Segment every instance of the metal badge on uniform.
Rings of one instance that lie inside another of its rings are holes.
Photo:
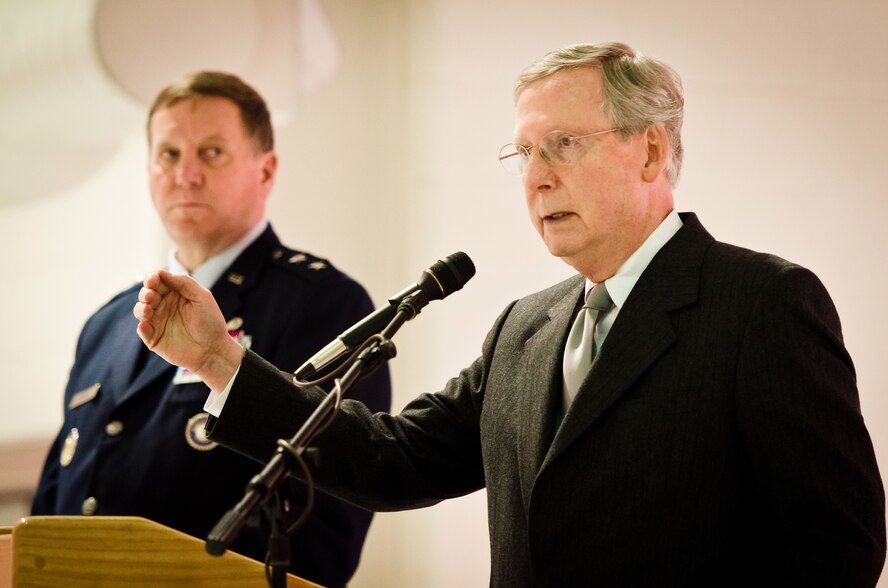
[[[79,432],[77,428],[72,428],[65,439],[60,453],[59,462],[62,467],[67,467],[72,461],[76,451],[79,437]]]
[[[227,321],[226,325],[229,335],[245,348],[250,349],[252,337],[246,334],[242,327],[244,322],[242,317],[235,317]]]
[[[250,348],[252,337],[246,334],[244,330],[240,329],[244,322],[242,317],[235,317],[226,322],[226,327],[230,336],[247,349]],[[198,375],[183,367],[178,367],[173,379],[173,384],[181,384],[200,383],[203,381]]]
[[[180,384],[201,383],[202,379],[197,375],[184,367],[178,366],[173,379],[173,384]]]
[[[188,420],[185,429],[185,439],[189,446],[196,450],[203,451],[208,451],[213,449],[218,446],[218,443],[209,440],[205,430],[209,415],[203,412],[195,415]]]
[[[87,403],[95,399],[101,387],[100,383],[96,383],[72,395],[68,404],[68,409],[72,410]]]
[[[252,339],[251,335],[247,335],[243,330],[234,331],[229,331],[229,335],[233,338],[242,346],[246,349],[250,349]]]

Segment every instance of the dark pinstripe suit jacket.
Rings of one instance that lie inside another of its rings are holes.
[[[873,586],[881,572],[885,551],[884,494],[871,443],[860,412],[853,365],[844,347],[838,316],[824,287],[810,271],[780,259],[714,241],[693,215],[683,215],[684,226],[653,259],[622,307],[594,366],[559,430],[555,430],[556,408],[560,400],[562,348],[584,283],[579,276],[511,304],[496,321],[477,360],[438,393],[419,396],[400,415],[372,414],[357,402],[347,402],[342,414],[318,441],[328,455],[316,478],[321,486],[369,509],[388,510],[420,507],[487,487],[493,586]],[[319,394],[294,394],[288,380],[253,354],[247,357],[221,418],[210,425],[214,439],[260,458],[298,421],[305,419]]]

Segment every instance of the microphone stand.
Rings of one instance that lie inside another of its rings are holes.
[[[376,368],[381,361],[395,357],[396,349],[390,338],[408,321],[413,319],[429,301],[420,289],[400,301],[396,314],[384,330],[370,338],[374,341],[361,351],[342,377],[336,379],[333,390],[325,396],[323,400],[289,441],[279,439],[275,453],[259,474],[252,478],[241,501],[221,518],[207,536],[206,551],[212,555],[221,556],[233,542],[258,506],[264,503],[264,509],[271,523],[271,530],[267,565],[272,568],[272,576],[269,580],[270,585],[276,588],[285,586],[290,554],[289,539],[286,532],[286,521],[278,491],[280,484],[294,471],[293,466],[297,464],[307,472],[302,456],[315,436],[325,428],[335,416],[345,392],[361,377]]]

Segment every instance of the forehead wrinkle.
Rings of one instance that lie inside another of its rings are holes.
[[[600,125],[608,122],[601,108],[602,95],[601,80],[601,72],[593,68],[579,68],[559,72],[528,84],[516,99],[516,141],[525,139],[524,135],[530,129],[537,129],[539,138],[555,129],[571,134],[583,134],[596,131]]]

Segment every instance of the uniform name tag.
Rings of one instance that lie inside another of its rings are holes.
[[[181,384],[200,383],[204,381],[200,377],[184,367],[178,367],[172,383],[178,385]],[[228,334],[245,348],[249,350],[253,336],[247,334],[242,330],[236,330],[229,328]],[[228,321],[228,326],[239,326],[244,322],[239,317]]]
[[[178,367],[173,379],[173,384],[180,384],[199,383],[203,381],[200,377],[184,367]]]
[[[95,399],[101,387],[100,383],[96,383],[74,394],[69,401],[68,406],[69,410],[74,409],[87,403]]]

